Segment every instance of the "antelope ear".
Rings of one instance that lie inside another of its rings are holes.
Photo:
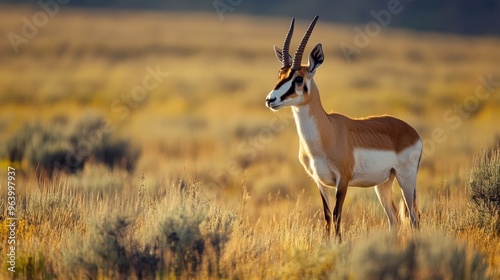
[[[274,49],[276,57],[280,63],[283,63],[282,58],[282,53],[283,55],[282,49],[281,49],[278,47],[274,45]],[[292,58],[290,54],[289,57],[289,61],[292,61]]]
[[[309,56],[308,68],[309,72],[313,72],[315,71],[317,67],[323,63],[324,59],[324,54],[323,52],[321,43],[318,43],[311,51],[311,52]]]

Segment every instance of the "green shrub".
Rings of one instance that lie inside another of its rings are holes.
[[[471,214],[471,220],[475,225],[480,227],[493,234],[500,235],[500,147],[489,152],[485,152],[474,159],[474,164],[466,187],[466,191],[468,202],[469,213]]]
[[[221,274],[220,265],[222,251],[225,245],[229,240],[231,235],[236,216],[232,213],[217,207],[209,201],[199,197],[197,187],[192,185],[185,190],[180,189],[180,192],[175,207],[167,205],[160,205],[158,209],[159,213],[157,224],[158,224],[158,235],[154,238],[158,240],[160,248],[163,250],[163,259],[166,271],[177,276],[188,276],[205,269],[205,273],[216,277]]]
[[[214,278],[219,278],[226,274],[220,268],[220,264],[224,247],[231,237],[233,226],[236,218],[231,212],[218,208],[214,202],[200,197],[196,187],[183,185],[173,186],[167,190],[168,194],[162,201],[145,204],[135,213],[124,215],[118,210],[113,214],[109,214],[105,217],[89,223],[85,234],[81,234],[78,229],[67,241],[67,249],[63,251],[64,266],[68,273],[78,278],[100,279],[98,278],[128,279],[134,276],[138,279],[171,278],[191,278],[203,275]]]
[[[92,224],[90,230],[88,238],[77,235],[73,236],[70,242],[70,249],[63,252],[63,258],[67,267],[72,275],[78,278],[82,274],[87,278],[96,279],[102,276],[113,279],[125,279],[133,275],[140,279],[142,277],[149,278],[155,275],[159,262],[159,258],[149,246],[142,248],[135,243],[130,237],[132,219],[119,215],[113,217],[105,218]]]
[[[102,117],[90,114],[71,124],[57,119],[46,126],[36,123],[25,124],[21,129],[8,140],[3,152],[11,162],[18,162],[24,160],[34,168],[39,168],[50,176],[56,171],[65,171],[69,173],[73,173],[83,168],[86,162],[93,161],[104,163],[109,167],[119,167],[132,171],[139,156],[139,150],[126,140],[112,137],[112,127]]]
[[[403,240],[394,233],[380,233],[373,235],[365,241],[361,241],[353,248],[351,270],[356,279],[488,279],[485,258],[466,246],[466,244],[438,233],[429,234],[417,233],[410,240]]]
[[[44,154],[51,154],[69,147],[63,130],[57,128],[49,130],[38,123],[27,123],[14,135],[9,139],[7,140],[5,149],[8,158],[11,162],[20,161],[27,159],[31,162],[40,161]]]
[[[88,159],[103,163],[110,167],[117,166],[131,171],[134,167],[139,155],[139,150],[131,145],[129,141],[112,137],[113,129],[112,125],[98,115],[89,114],[82,117],[74,126],[71,134],[69,138],[74,150],[77,154],[77,159],[81,158]]]
[[[96,146],[92,155],[92,159],[98,162],[101,162],[105,164],[110,167],[117,166],[125,169],[130,172],[134,169],[137,160],[139,156],[139,152],[136,148],[132,147],[128,140],[120,139],[105,139],[101,145]]]

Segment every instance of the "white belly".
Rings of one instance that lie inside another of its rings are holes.
[[[397,154],[393,151],[355,148],[353,154],[355,163],[352,178],[349,183],[350,186],[368,187],[377,185],[385,181],[390,175],[391,171],[397,164]]]

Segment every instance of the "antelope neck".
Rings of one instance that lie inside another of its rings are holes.
[[[316,147],[320,148],[321,145],[320,128],[324,123],[329,121],[326,113],[322,105],[317,87],[313,80],[312,80],[309,94],[310,98],[309,102],[305,104],[296,106],[292,106],[292,110],[301,143],[311,148]]]

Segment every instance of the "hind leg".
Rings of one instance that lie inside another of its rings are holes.
[[[394,179],[394,173],[391,173],[390,177],[386,181],[374,187],[379,200],[384,209],[389,223],[389,228],[393,229],[397,228],[399,222],[396,213],[397,213],[396,208],[393,202],[392,195],[392,187]]]
[[[409,215],[410,221],[412,228],[417,229],[419,228],[419,217],[416,204],[416,170],[413,172],[405,172],[397,171],[396,177],[400,186],[402,190],[403,198],[405,202]]]

